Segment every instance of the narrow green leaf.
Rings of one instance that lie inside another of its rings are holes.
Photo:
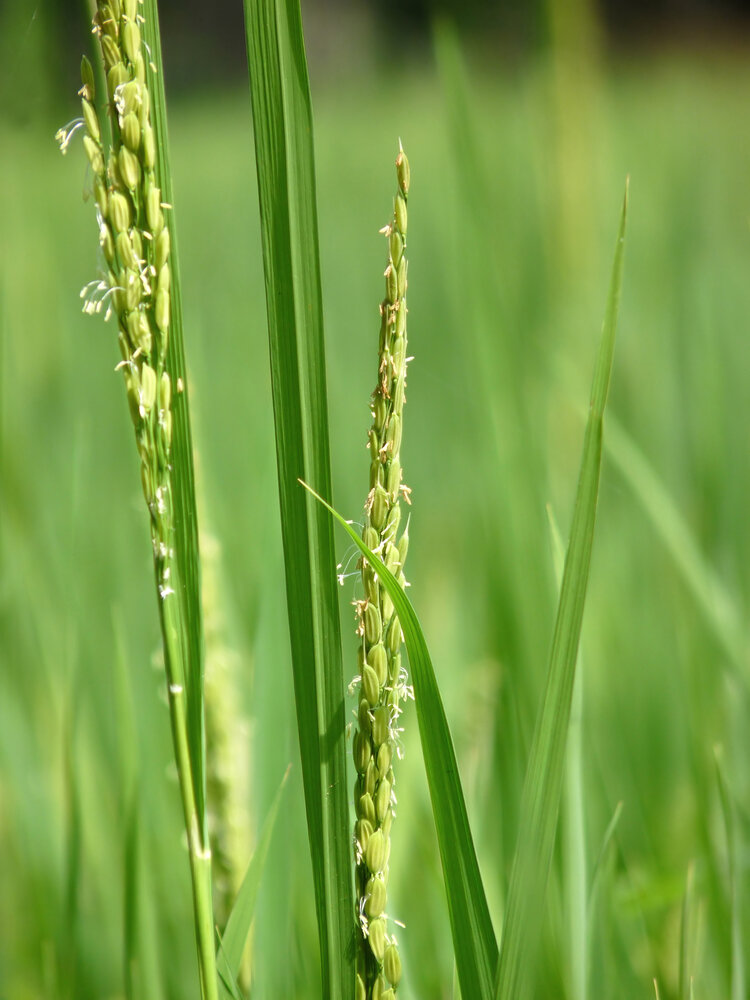
[[[233,977],[229,975],[227,964],[221,944],[221,934],[219,937],[219,958],[218,962],[219,970],[219,981],[222,991],[222,995],[230,1000],[245,1000],[241,990],[235,981]]]
[[[143,996],[160,1000],[164,993],[159,967],[159,946],[149,903],[152,883],[148,873],[149,857],[143,849],[142,808],[143,781],[138,756],[138,738],[132,692],[127,630],[118,608],[112,614],[116,646],[113,690],[118,732],[119,816],[123,837],[123,954],[125,997],[130,1000]]]
[[[565,913],[564,924],[566,929],[565,942],[567,948],[568,994],[578,1000],[588,1000],[589,937],[587,923],[588,902],[583,767],[583,681],[581,657],[579,652],[573,689],[566,753],[563,798],[561,813],[563,903]],[[552,543],[554,568],[557,585],[561,586],[564,568],[565,552],[563,541],[552,508],[548,505],[547,509]]]
[[[143,988],[140,966],[139,943],[139,914],[140,892],[139,878],[140,844],[140,807],[138,797],[134,795],[124,803],[126,811],[124,817],[124,847],[123,868],[124,902],[123,914],[124,936],[123,947],[125,995],[128,1000],[134,1000],[139,994],[139,986]]]
[[[63,731],[63,763],[65,818],[64,913],[61,930],[59,975],[65,984],[66,995],[75,996],[77,991],[79,946],[78,941],[80,917],[80,884],[82,865],[82,817],[78,770],[76,763],[76,741],[78,709],[81,703],[79,674],[76,670],[70,679],[67,697],[65,724]]]
[[[693,975],[692,976],[696,913],[694,864],[692,861],[688,867],[681,916],[679,958],[678,996],[680,1000],[691,1000]]]
[[[621,291],[627,204],[626,188],[593,386],[571,532],[564,570],[544,700],[534,734],[522,796],[518,843],[510,881],[495,991],[496,1000],[518,1000],[523,995],[524,981],[529,970],[527,960],[537,942],[558,815],[575,672],[593,540],[602,454],[603,415],[607,397],[613,359],[617,316]]]
[[[332,523],[322,509],[308,506],[296,480],[302,477],[328,496],[331,492],[326,385],[310,94],[298,0],[244,0],[261,220],[286,586],[302,769],[321,948],[324,996],[333,1000],[352,997],[355,984],[351,944],[355,928],[346,751],[344,685]]]
[[[729,590],[701,550],[693,532],[660,478],[645,456],[625,430],[612,416],[609,421],[605,446],[608,454],[633,492],[681,574],[696,602],[696,606],[719,644],[735,667],[742,684],[748,686],[748,661],[750,646],[741,611]]]
[[[425,638],[415,612],[404,591],[379,557],[371,552],[350,524],[311,487],[303,483],[308,490],[339,522],[377,572],[381,585],[385,587],[395,606],[404,636],[415,694],[416,709],[446,888],[457,969],[462,996],[482,1000],[491,996],[498,951],[471,833],[451,734]]]
[[[460,986],[458,978],[458,973],[457,966],[454,958],[453,971],[452,1000],[462,1000]]]
[[[746,983],[745,960],[742,936],[742,880],[738,864],[739,840],[735,806],[728,782],[722,749],[715,746],[714,751],[718,785],[727,842],[729,886],[731,971],[730,982],[730,1000],[742,1000],[746,995]]]
[[[258,843],[251,859],[231,912],[222,938],[218,958],[219,972],[223,982],[225,978],[235,982],[239,975],[244,950],[254,915],[258,893],[283,793],[291,766],[285,772],[264,823]]]
[[[589,894],[589,926],[593,923],[593,916],[595,909],[600,881],[609,846],[612,841],[623,810],[623,802],[619,801],[616,806],[611,819],[605,831],[597,859],[592,869],[591,878],[591,886]]]

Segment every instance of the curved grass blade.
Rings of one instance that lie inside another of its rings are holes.
[[[591,883],[588,899],[589,915],[589,927],[594,923],[594,912],[597,901],[599,887],[608,851],[614,837],[624,806],[623,802],[619,800],[605,831],[597,858],[592,868],[590,883]]]
[[[78,987],[79,939],[81,916],[81,880],[83,841],[81,798],[79,782],[79,770],[76,764],[76,740],[78,708],[81,704],[79,675],[77,670],[69,680],[63,740],[64,789],[65,815],[64,918],[62,923],[60,945],[60,973],[67,995],[74,997]]]
[[[387,591],[396,609],[404,636],[414,688],[418,721],[444,876],[458,976],[462,996],[484,1000],[492,996],[492,986],[498,951],[472,837],[451,734],[425,638],[415,612],[404,591],[379,557],[368,548],[351,525],[312,488],[303,482],[306,489],[339,521],[363,555],[376,570],[380,583]]]
[[[119,774],[120,820],[123,832],[123,884],[124,888],[123,925],[123,957],[125,997],[129,1000],[142,996],[162,1000],[163,990],[159,968],[159,951],[149,899],[151,880],[148,875],[149,856],[143,847],[141,788],[142,784],[138,754],[138,742],[132,691],[130,685],[129,661],[125,626],[118,609],[113,612],[113,626],[116,642],[114,698],[117,721]]]
[[[563,800],[561,814],[563,903],[565,918],[569,996],[581,1000],[588,1000],[589,936],[587,922],[587,862],[585,828],[584,778],[583,761],[583,682],[581,656],[579,651],[574,682],[566,751]],[[551,536],[555,577],[558,589],[562,582],[565,554],[564,545],[552,507],[548,505],[547,510]]]
[[[218,962],[219,970],[219,981],[223,992],[222,995],[230,1000],[246,1000],[234,978],[228,974],[228,966],[224,964],[226,961],[223,957],[222,943],[220,935],[219,938]]]
[[[693,973],[697,915],[696,911],[697,907],[695,884],[695,863],[691,861],[688,866],[681,915],[679,955],[678,994],[679,1000],[691,1000],[693,991]]]
[[[750,646],[739,607],[719,575],[702,552],[695,536],[671,495],[646,457],[628,434],[614,418],[610,419],[605,447],[609,455],[634,494],[675,563],[696,602],[697,607],[717,641],[736,668],[743,685],[747,687],[750,682],[748,663],[750,656]]]
[[[243,953],[254,915],[259,888],[283,794],[291,766],[285,772],[264,823],[258,843],[249,864],[230,914],[221,942],[218,957],[219,974],[223,986],[228,982],[235,984],[239,975]],[[230,992],[234,996],[235,990]]]
[[[562,787],[566,745],[578,649],[592,549],[602,455],[603,418],[612,368],[616,325],[621,290],[627,206],[626,187],[587,422],[576,502],[563,576],[544,700],[533,738],[522,797],[518,845],[511,874],[495,990],[496,1000],[520,1000],[529,968],[528,957],[538,939],[556,826]]]
[[[344,687],[333,529],[323,509],[309,507],[296,479],[304,478],[329,497],[331,493],[325,366],[310,93],[298,0],[244,0],[262,236],[287,601],[302,768],[321,951],[324,995],[332,1000],[349,1000],[354,991],[353,940],[355,929],[346,752]]]
[[[727,846],[729,887],[731,972],[730,977],[730,1000],[741,1000],[747,995],[746,988],[745,955],[742,938],[742,913],[743,909],[741,867],[739,863],[740,851],[740,842],[736,812],[734,801],[728,782],[722,749],[717,746],[714,750],[717,780],[720,796]]]

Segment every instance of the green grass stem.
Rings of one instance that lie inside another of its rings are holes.
[[[309,507],[297,480],[302,478],[330,497],[331,487],[328,420],[310,92],[298,0],[244,0],[262,238],[282,532],[297,719],[321,957],[324,996],[333,1000],[350,1000],[354,993],[353,942],[355,913],[353,896],[345,728],[343,665],[332,525],[324,510]]]

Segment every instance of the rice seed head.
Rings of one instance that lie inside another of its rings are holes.
[[[127,20],[122,27],[121,38],[122,49],[130,62],[135,63],[140,52],[141,44],[141,36],[139,26],[134,20]]]
[[[385,951],[386,943],[386,927],[384,918],[378,918],[371,921],[369,925],[368,943],[371,951],[378,964],[382,963]]]
[[[86,97],[82,97],[82,106],[83,118],[88,134],[95,143],[100,143],[101,135],[97,113],[92,103]],[[87,87],[81,89],[88,91]]]
[[[384,913],[386,902],[386,889],[384,881],[379,877],[374,875],[369,878],[366,886],[365,905],[365,912],[369,919],[379,918]],[[369,841],[372,842],[372,836]]]
[[[364,667],[362,674],[362,691],[365,698],[371,705],[375,704],[379,701],[380,685],[379,678],[377,673],[371,664],[367,663]]]
[[[109,218],[115,233],[126,233],[130,230],[132,218],[131,204],[128,198],[120,191],[113,189],[109,194],[108,200],[109,212]]]
[[[355,786],[355,840],[356,880],[362,932],[358,957],[358,985],[364,986],[364,1000],[393,1000],[401,974],[397,945],[387,936],[386,890],[393,810],[393,761],[401,752],[395,722],[406,680],[401,664],[401,629],[392,602],[371,566],[364,559],[361,564],[362,580],[366,600],[359,602],[361,698],[353,747],[359,777]],[[399,537],[402,496],[409,497],[403,479],[400,449],[402,444],[407,362],[407,208],[410,174],[407,158],[401,149],[396,162],[397,186],[391,222],[381,230],[387,241],[384,298],[380,306],[377,383],[372,398],[372,423],[367,437],[370,467],[365,526],[361,535],[369,548],[380,555],[389,571],[405,584],[403,568],[409,541],[406,531]],[[383,967],[388,953],[388,971]]]
[[[383,998],[387,989],[387,985],[383,976],[379,975],[373,986],[372,996],[373,1000],[383,1000]]]
[[[378,776],[377,767],[375,762],[371,757],[365,773],[365,788],[367,793],[372,797],[375,792]]]
[[[400,192],[405,198],[408,195],[410,183],[410,168],[408,160],[402,147],[401,146],[396,162],[397,174]]]
[[[149,125],[144,125],[143,129],[141,155],[144,168],[149,171],[153,171],[156,161],[156,155],[155,138],[153,128]]]
[[[376,821],[375,808],[371,793],[366,793],[360,797],[357,804],[358,808],[358,814],[360,819],[367,820],[373,828]]]
[[[94,101],[96,93],[94,72],[90,60],[84,55],[81,60],[81,72],[82,86],[80,91],[82,98],[90,102]]]
[[[157,237],[154,256],[154,266],[157,272],[160,272],[166,264],[169,256],[171,239],[168,227],[164,227]]]
[[[380,825],[382,825],[390,807],[391,799],[391,783],[386,777],[379,781],[376,791],[375,802],[376,817]]]
[[[374,718],[371,729],[371,736],[372,742],[378,749],[378,753],[386,744],[389,734],[389,717],[387,707],[382,705],[375,709]],[[381,774],[383,773],[380,762],[380,758],[378,756],[378,769]]]
[[[109,73],[114,67],[122,65],[121,50],[106,28],[104,32],[101,36],[101,45],[105,68]],[[112,23],[112,19],[109,18],[104,21],[105,26]]]
[[[401,960],[395,943],[390,943],[386,948],[384,955],[383,966],[385,975],[392,987],[397,987],[400,981],[402,973]]]
[[[382,623],[380,611],[376,603],[369,601],[365,608],[364,622],[365,624],[365,635],[366,641],[370,644],[378,643],[382,630]]]
[[[360,731],[369,734],[372,726],[370,705],[364,697],[360,701],[358,709],[358,726]]]
[[[406,235],[407,229],[407,208],[405,196],[399,192],[394,203],[394,214],[396,225],[401,234]]]
[[[97,0],[93,24],[107,83],[107,110],[112,136],[105,142],[95,107],[95,71],[87,58],[81,60],[82,121],[60,132],[63,153],[75,128],[84,127],[83,147],[92,170],[100,248],[106,265],[102,278],[87,285],[82,294],[86,313],[105,311],[116,319],[127,399],[141,465],[141,480],[150,517],[153,548],[161,598],[173,593],[172,516],[170,462],[172,435],[171,386],[165,365],[171,316],[170,238],[156,181],[157,149],[150,119],[151,99],[146,81],[144,45],[140,29],[139,0]]]
[[[366,819],[361,819],[356,822],[355,829],[355,837],[356,841],[359,845],[362,852],[366,852],[371,837],[373,833],[373,828],[371,823]]]
[[[83,142],[84,148],[89,160],[92,169],[95,175],[99,177],[103,176],[105,167],[100,145],[94,137],[90,135],[85,135]]]
[[[380,698],[381,690],[387,677],[387,655],[383,643],[379,641],[369,651],[367,655],[367,662],[374,672],[376,677],[378,686],[375,699],[368,699],[372,704],[376,704]],[[380,639],[383,625],[376,638]]]
[[[356,768],[359,774],[364,774],[370,761],[372,751],[370,741],[365,732],[360,731],[355,734],[354,741],[354,760]]]
[[[138,117],[136,113],[131,111],[124,118],[122,124],[122,130],[123,140],[128,150],[134,153],[138,150],[141,140],[141,125]]]
[[[370,835],[367,841],[365,849],[365,856],[368,869],[374,874],[382,872],[384,866],[386,850],[386,844],[385,839],[381,830],[377,830]]]

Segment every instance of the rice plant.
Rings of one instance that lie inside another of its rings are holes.
[[[0,992],[9,997],[149,997],[473,998],[743,996],[746,989],[746,678],[744,476],[744,229],[731,227],[746,188],[738,121],[746,70],[734,66],[721,81],[656,62],[637,77],[597,67],[601,121],[588,83],[573,106],[553,94],[555,79],[573,86],[561,4],[554,8],[552,68],[484,78],[446,22],[435,28],[436,70],[416,64],[333,91],[314,72],[312,96],[297,0],[245,0],[252,134],[245,93],[170,99],[170,148],[155,0],[97,0],[92,58],[82,63],[82,118],[59,133],[67,158],[47,159],[49,139],[0,120],[0,211],[9,235],[0,248],[2,540],[0,723],[0,843],[7,861],[0,898]],[[625,256],[623,208],[589,408],[583,386],[604,284],[615,200],[627,168],[636,176],[612,408],[605,417]],[[379,226],[396,136],[403,135],[415,172],[399,154],[379,338],[369,322],[382,268]],[[409,336],[420,363],[410,370],[406,436],[406,231],[410,265]],[[362,562],[340,589],[335,565],[347,543]],[[366,453],[362,441],[375,355],[379,366]],[[710,137],[716,160],[693,157],[697,129]],[[550,559],[545,500],[562,525]],[[358,635],[340,624],[340,611],[354,600]],[[78,325],[74,297],[86,272],[85,315]],[[413,684],[415,725],[398,715]],[[85,161],[88,214],[75,203]],[[402,459],[414,492],[414,522],[402,480]],[[201,469],[199,504],[193,478],[194,436]],[[572,482],[584,434],[577,495]]]
[[[375,995],[392,1000],[401,977],[401,962],[394,933],[389,933],[386,914],[390,835],[396,801],[393,765],[401,755],[399,718],[403,710],[402,703],[411,693],[401,655],[401,626],[390,595],[381,587],[373,567],[365,560],[362,564],[363,597],[357,607],[359,699],[352,751],[358,776],[353,797],[357,819],[354,830],[357,902],[361,931],[358,950],[356,1000],[365,1000]],[[407,358],[407,262],[406,258],[407,206],[410,177],[408,160],[402,148],[396,161],[398,184],[392,221],[383,229],[389,247],[385,278],[385,297],[380,306],[381,319],[378,354],[377,383],[372,399],[373,424],[369,432],[370,478],[363,538],[367,547],[379,553],[389,569],[405,587],[404,566],[408,548],[408,523],[399,536],[402,495],[408,500],[409,491],[403,482],[400,452],[405,397]]]
[[[101,0],[94,20],[106,78],[112,145],[106,150],[94,105],[95,87],[92,65],[84,59],[82,95],[86,152],[92,169],[106,278],[87,289],[84,311],[99,312],[105,304],[117,319],[123,371],[141,463],[141,480],[150,518],[173,735],[191,863],[201,988],[205,998],[219,997],[206,802],[203,665],[189,660],[190,624],[182,596],[171,490],[177,459],[172,456],[172,393],[167,358],[171,320],[171,238],[156,172],[165,148],[163,94],[154,103],[158,128],[151,126],[152,92],[149,88],[139,0],[113,4]],[[322,355],[322,329],[310,340],[294,313],[279,312],[278,282],[298,283],[320,316],[320,287],[309,283],[307,262],[317,257],[310,145],[304,150],[277,144],[276,119],[285,120],[294,135],[310,117],[309,94],[297,90],[285,67],[293,53],[305,61],[298,10],[293,3],[256,19],[248,6],[248,37],[265,255],[274,383],[283,526],[287,524],[286,559],[290,624],[296,660],[298,722],[303,756],[311,757],[306,776],[311,847],[331,859],[318,870],[317,900],[325,992],[351,996],[351,906],[340,890],[334,907],[331,880],[351,884],[341,857],[341,803],[324,819],[332,788],[342,787],[341,651],[337,623],[329,634],[327,660],[309,659],[310,641],[321,615],[333,610],[330,537],[318,512],[318,532],[299,544],[310,525],[298,485],[306,475],[330,496],[326,435],[326,393],[320,360],[303,374],[283,367],[296,357],[290,345]],[[408,528],[399,536],[401,497],[410,498],[402,479],[400,452],[406,381],[406,239],[410,166],[402,148],[396,161],[398,185],[392,222],[384,229],[389,248],[381,316],[378,375],[369,440],[371,469],[363,541],[363,599],[359,604],[359,702],[352,748],[356,773],[354,842],[358,955],[354,984],[356,1000],[394,997],[403,973],[396,938],[387,928],[386,905],[394,795],[394,760],[400,751],[397,722],[408,687],[400,653]],[[486,996],[511,997],[519,993],[530,935],[530,912],[542,904],[559,800],[564,748],[591,547],[601,453],[601,422],[610,371],[622,268],[624,210],[586,441],[571,547],[563,578],[557,637],[553,646],[548,697],[530,759],[518,852],[510,889],[502,949],[497,952],[457,773],[446,783],[436,763],[441,753],[453,757],[451,739],[421,632],[410,608],[407,631],[417,664],[418,690],[429,685],[436,726],[421,726],[451,908],[459,978],[465,993]],[[463,815],[454,842],[473,876],[468,884],[449,863],[443,814]],[[330,766],[315,745],[334,726],[333,781],[322,795],[316,771],[325,776]],[[321,685],[323,718],[310,713],[310,679]],[[466,934],[456,899],[463,899],[480,923]],[[220,977],[224,989],[234,995],[237,953]],[[291,211],[307,187],[307,230]],[[149,16],[157,59],[148,66],[153,80],[159,69],[154,6]],[[274,14],[286,14],[285,30],[280,36]],[[197,563],[197,539],[183,557]],[[310,397],[320,400],[317,412],[305,412]],[[266,187],[276,188],[274,201],[263,203]],[[276,62],[261,58],[273,42]],[[280,175],[304,184],[279,185]],[[310,582],[300,593],[300,571]],[[63,150],[71,137],[67,131],[60,136]],[[195,493],[188,467],[188,493]]]
[[[149,5],[143,15],[140,0],[101,1],[94,17],[94,33],[99,42],[106,85],[107,132],[103,132],[95,107],[96,89],[92,65],[84,56],[81,95],[85,134],[83,142],[92,171],[99,240],[104,259],[104,276],[84,288],[84,312],[113,315],[117,323],[122,372],[139,456],[141,482],[149,518],[170,718],[192,877],[194,916],[202,995],[209,1000],[218,997],[211,880],[211,855],[206,812],[205,737],[201,614],[198,588],[198,547],[194,517],[195,505],[183,359],[181,350],[178,285],[173,261],[168,182],[163,91],[154,85],[161,61],[155,5]],[[64,151],[71,133],[59,136]]]

